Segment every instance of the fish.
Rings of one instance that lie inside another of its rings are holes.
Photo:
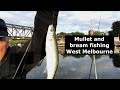
[[[52,23],[51,25],[49,25],[46,37],[46,67],[47,75],[47,79],[54,79],[56,72],[58,68],[59,60],[58,45],[57,46],[56,32],[54,27]]]

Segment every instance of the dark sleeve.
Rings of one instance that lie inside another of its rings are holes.
[[[45,44],[46,36],[48,28],[49,25],[53,23],[54,27],[56,28],[57,23],[58,11],[37,11],[34,21],[34,30],[33,35],[31,39],[31,43],[27,53],[25,57],[26,64],[30,64],[25,66],[27,67],[26,68],[30,70],[42,59],[44,58],[46,54],[45,51]],[[21,58],[24,53],[26,49],[30,42],[29,40],[26,44],[25,42],[25,45],[18,50],[18,53],[22,53],[19,55]]]

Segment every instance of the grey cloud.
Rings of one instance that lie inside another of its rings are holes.
[[[9,15],[10,16],[11,14],[12,17],[5,17],[4,19],[6,23],[14,24],[28,26],[33,26],[34,21],[35,11],[6,11],[6,14],[10,14]],[[1,11],[1,13],[2,13],[2,12]],[[6,15],[6,16],[7,16],[7,15]]]

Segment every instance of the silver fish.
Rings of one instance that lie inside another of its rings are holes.
[[[47,75],[47,79],[53,79],[56,73],[58,66],[59,62],[59,58],[58,49],[56,36],[55,29],[53,25],[49,25],[46,38],[46,65]]]

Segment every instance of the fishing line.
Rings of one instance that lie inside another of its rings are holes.
[[[53,24],[55,16],[55,11],[53,11],[52,20],[51,19],[52,22],[51,23]]]
[[[98,26],[98,30],[99,32],[101,22],[102,14],[102,10],[101,13],[100,18]]]

